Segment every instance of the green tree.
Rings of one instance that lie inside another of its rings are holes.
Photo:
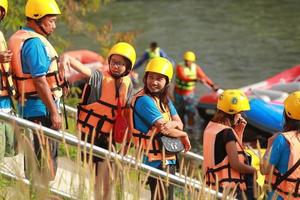
[[[108,50],[115,42],[120,40],[125,41],[132,43],[135,37],[138,33],[137,31],[130,31],[113,33],[113,26],[111,22],[107,22],[103,27],[99,27],[83,19],[87,13],[95,12],[93,13],[99,12],[100,8],[110,2],[112,0],[56,0],[60,8],[62,13],[61,17],[63,22],[66,24],[67,28],[73,32],[79,32],[83,33],[87,36],[97,40],[100,46],[98,52],[105,56]],[[3,23],[4,32],[16,31],[20,27],[24,25],[25,19],[24,11],[26,1],[22,0],[15,0],[13,1],[9,1],[9,7],[8,14]],[[55,35],[54,38],[56,44],[58,44],[58,51],[60,52],[67,47],[70,42],[66,39],[62,38],[58,35]]]

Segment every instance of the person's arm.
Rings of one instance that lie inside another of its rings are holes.
[[[175,65],[175,64],[174,60],[167,55],[164,51],[164,50],[160,48],[160,57],[163,57],[167,59],[171,62],[174,67]]]
[[[171,121],[173,125],[174,128],[181,130],[183,130],[183,123],[181,119],[178,114],[173,116],[172,117],[172,121]]]
[[[11,50],[6,50],[8,51],[1,51],[0,54],[0,63],[10,63],[11,62],[12,54]]]
[[[175,137],[181,137],[186,136],[186,133],[180,130],[173,127],[171,129],[164,131],[163,126],[168,122],[163,117],[161,112],[160,111],[156,106],[154,101],[151,97],[147,96],[143,96],[139,98],[138,98],[135,104],[134,112],[136,113],[137,117],[141,118],[142,122],[150,129],[154,126],[160,131],[162,131],[166,134],[170,134],[170,136]]]
[[[222,134],[222,137],[218,138],[223,140],[223,144],[225,144],[225,148],[229,163],[232,169],[233,169],[239,172],[239,173],[250,174],[256,172],[255,168],[252,167],[244,163],[239,161],[238,156],[238,151],[236,145],[238,137],[237,139],[236,137],[231,129],[226,129],[221,133],[218,134]]]
[[[239,161],[238,156],[238,152],[236,147],[236,143],[235,141],[231,141],[227,143],[226,144],[226,150],[228,157],[229,163],[232,169],[233,169],[239,172],[239,173],[248,174],[253,174],[257,171],[256,170],[255,168],[245,164]]]
[[[279,134],[276,134],[274,135],[268,139],[268,143],[266,151],[260,163],[260,170],[263,175],[267,175],[271,173],[272,169],[279,161],[280,155],[282,151],[281,148],[283,141],[282,135],[279,137],[278,138]]]
[[[189,151],[191,148],[191,146],[189,138],[187,133],[183,131],[176,128],[172,128],[165,130],[164,125],[165,127],[167,123],[173,123],[171,122],[166,122],[166,120],[162,119],[160,119],[156,121],[154,125],[162,134],[167,136],[169,137],[180,138],[184,146],[185,152]]]
[[[203,83],[203,84],[207,85],[213,89],[213,90],[217,90],[218,88],[213,82],[204,72],[201,68],[201,67],[197,65],[197,79]]]
[[[170,112],[172,117],[172,120],[164,124],[165,125],[161,128],[164,129],[166,131],[168,131],[168,129],[176,129],[183,130],[183,124],[181,119],[178,114],[176,109],[173,104],[171,100],[170,100],[168,105],[169,107]]]
[[[124,115],[129,125],[130,120],[129,122],[130,118],[130,108],[131,110],[130,106],[132,98],[133,88],[133,87],[131,80],[128,88],[128,91],[126,99],[127,99],[125,107],[127,107],[124,110]]]
[[[158,119],[154,124],[154,126],[160,130],[164,135],[167,135],[171,137],[183,137],[187,136],[187,133],[183,131],[176,128],[172,128],[166,129],[163,127],[168,123],[169,123],[171,122],[167,122],[165,119],[161,118],[162,119]]]
[[[143,52],[145,53],[138,59],[133,68],[133,70],[135,70],[141,67],[143,63],[147,61],[149,58],[149,56],[147,52]]]
[[[92,70],[89,68],[84,66],[81,62],[76,59],[72,57],[67,54],[64,54],[61,56],[60,67],[64,68],[62,69],[68,68],[72,68],[78,72],[86,76],[86,77],[90,77],[92,73]]]

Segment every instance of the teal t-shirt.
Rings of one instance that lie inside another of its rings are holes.
[[[163,118],[162,114],[156,106],[156,105],[153,99],[149,96],[145,95],[138,98],[135,103],[134,108],[134,120],[135,128],[143,133],[147,133],[154,123],[158,120],[162,118]],[[150,166],[157,168],[161,165],[161,161],[154,161],[150,162],[147,156],[143,156],[143,163]],[[178,115],[176,110],[172,102],[170,100],[169,102],[169,107],[171,115],[172,116]],[[176,164],[176,160],[167,160],[167,165],[172,164]]]
[[[271,164],[282,174],[284,174],[288,169],[288,165],[290,154],[290,148],[288,143],[284,136],[281,134],[279,134],[275,139],[272,145],[272,148],[270,156],[270,164]],[[272,191],[268,193],[268,200],[271,200],[274,194],[274,191]],[[283,198],[279,195],[278,194],[277,200],[283,200]]]
[[[44,43],[38,38],[32,38],[27,40],[26,40],[22,48],[21,53],[22,69],[24,73],[31,74],[32,77],[38,77],[46,75],[49,69],[51,63],[51,59],[48,55],[46,47]],[[26,118],[31,117],[45,116],[49,114],[45,105],[41,99],[37,97],[33,99],[27,99],[24,104],[24,106],[18,103],[18,108],[20,115]],[[34,31],[31,29],[26,27],[22,29],[29,31]]]
[[[10,97],[0,97],[0,109],[8,109],[12,107],[11,104],[11,102]]]

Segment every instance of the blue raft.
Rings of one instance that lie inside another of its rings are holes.
[[[250,101],[250,105],[251,109],[252,110],[245,112],[248,123],[252,125],[254,127],[260,130],[270,133],[275,134],[273,133],[279,132],[283,130],[283,114],[284,108],[282,104],[278,104],[270,103],[264,101],[260,99],[253,99],[251,100]]]

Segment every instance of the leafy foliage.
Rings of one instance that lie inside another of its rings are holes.
[[[100,8],[110,2],[112,0],[56,0],[61,10],[62,15],[61,16],[62,21],[66,24],[67,28],[73,32],[77,32],[83,33],[88,37],[95,39],[101,47],[98,52],[105,56],[110,48],[115,42],[120,41],[125,41],[133,43],[134,38],[139,33],[135,31],[121,32],[113,33],[113,27],[111,22],[106,23],[103,27],[98,27],[82,18],[89,13],[94,12],[92,13],[99,12]],[[9,1],[9,7],[8,14],[3,22],[4,32],[15,31],[24,24],[26,18],[25,17],[24,10],[26,1],[22,0],[15,0],[13,1]],[[68,40],[57,35],[55,35],[54,38],[55,42],[58,52],[62,52],[68,46],[69,42]]]

